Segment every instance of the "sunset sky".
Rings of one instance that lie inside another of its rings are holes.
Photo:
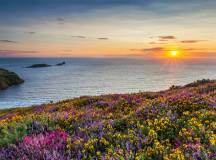
[[[216,57],[216,0],[183,0],[179,1],[175,0],[0,0],[0,56],[3,57],[106,57],[131,56],[154,57],[163,57],[166,53],[174,50],[179,52],[182,58],[197,58]]]

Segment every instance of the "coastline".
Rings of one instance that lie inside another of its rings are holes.
[[[29,106],[36,104],[48,103],[51,101],[55,102],[60,100],[78,97],[84,95],[96,95],[118,93],[135,93],[141,91],[156,91],[168,89],[171,84],[178,85],[184,85],[199,79],[208,78],[213,79],[215,78],[214,71],[216,64],[208,61],[202,62],[193,62],[178,63],[174,65],[158,61],[138,59],[100,59],[78,59],[70,58],[72,59],[59,58],[55,59],[51,58],[43,59],[27,59],[0,59],[1,67],[13,71],[26,81],[21,85],[10,88],[0,93],[0,107],[3,108]],[[45,63],[54,65],[62,61],[68,62],[66,65],[59,67],[54,67],[30,69],[24,67],[33,64]],[[196,70],[190,70],[191,67]],[[183,69],[177,69],[179,68],[185,68]]]

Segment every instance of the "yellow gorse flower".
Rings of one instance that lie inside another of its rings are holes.
[[[216,135],[211,135],[213,136],[209,137],[209,140],[211,145],[215,145],[216,143]]]
[[[171,154],[167,155],[166,154],[163,158],[165,159],[163,160],[185,160],[185,157],[183,153],[180,149],[181,148],[176,148],[178,149],[173,149]]]

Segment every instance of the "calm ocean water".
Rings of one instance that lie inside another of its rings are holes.
[[[25,81],[22,85],[14,86],[4,91],[0,91],[0,108],[16,107],[21,106],[26,106],[61,100],[86,95],[97,95],[111,93],[126,93],[144,91],[155,91],[167,89],[172,85],[183,85],[199,79],[207,78],[212,79],[216,79],[216,64],[215,60],[189,61],[166,61],[137,59],[123,59],[115,58],[111,59],[83,58],[49,58],[43,59],[37,58],[0,58],[0,67],[8,69],[19,74]],[[57,67],[56,66],[45,68],[36,68],[32,69],[23,67],[38,63],[55,64],[66,60],[66,65]]]

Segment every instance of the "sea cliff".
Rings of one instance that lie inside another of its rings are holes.
[[[0,90],[3,90],[9,88],[11,86],[20,84],[24,82],[24,80],[19,77],[16,73],[9,71],[5,69],[0,68]]]

